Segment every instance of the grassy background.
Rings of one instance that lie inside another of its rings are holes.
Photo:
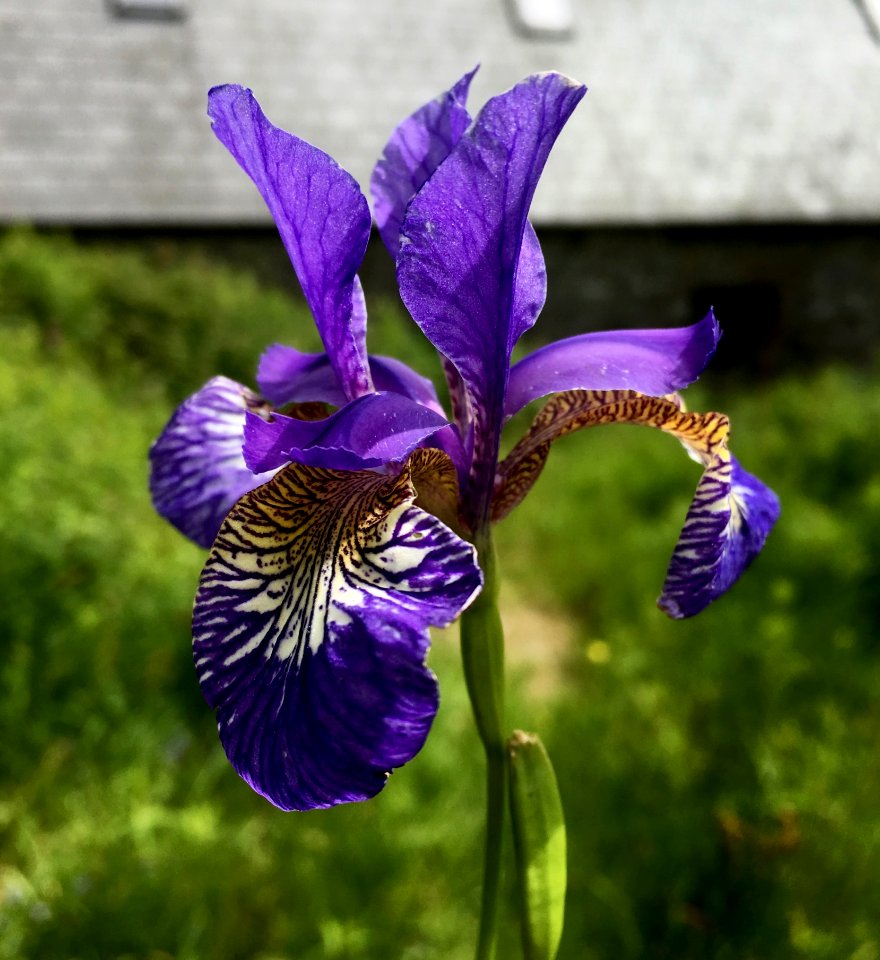
[[[309,319],[282,295],[199,260],[79,248],[62,239],[15,232],[0,237],[0,597],[0,958],[196,958],[457,960],[471,955],[478,893],[483,772],[460,675],[454,630],[436,637],[431,662],[441,681],[442,707],[425,750],[371,803],[307,814],[283,815],[250,792],[228,768],[194,678],[189,649],[189,610],[203,555],[153,514],[146,491],[146,451],[176,402],[216,371],[249,382],[260,350],[275,339],[316,346]],[[699,470],[670,438],[625,426],[585,432],[559,443],[533,494],[498,530],[511,617],[511,724],[540,731],[555,761],[569,824],[570,891],[562,956],[571,960],[778,958],[877,960],[880,956],[880,749],[880,664],[877,571],[880,561],[880,388],[868,374],[829,369],[763,386],[711,393],[711,376],[688,396],[691,408],[718,406],[733,416],[736,455],[781,493],[784,517],[754,569],[726,598],[692,621],[672,624],[652,605]],[[396,353],[434,374],[433,359],[388,305],[373,304],[371,348]],[[500,956],[516,957],[515,932],[510,924]]]

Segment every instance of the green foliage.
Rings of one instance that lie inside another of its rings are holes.
[[[876,573],[880,559],[880,435],[880,389],[875,381],[830,369],[805,381],[791,380],[732,397],[712,398],[702,389],[688,391],[693,409],[721,408],[732,414],[736,456],[779,491],[784,516],[754,568],[720,601],[692,621],[670,622],[651,608],[699,471],[668,438],[626,425],[582,434],[559,443],[535,491],[499,531],[498,548],[509,575],[527,586],[535,602],[564,607],[579,627],[579,648],[571,651],[566,694],[545,707],[545,740],[556,763],[570,832],[570,887],[563,955],[583,958],[780,957],[827,958],[880,956],[880,932],[874,907],[880,851],[880,817],[871,798],[880,795],[880,659]]]
[[[133,253],[122,255],[17,232],[0,239],[0,472],[0,580],[4,602],[0,640],[0,957],[21,959],[296,958],[464,958],[471,955],[478,902],[483,769],[480,748],[468,713],[454,633],[437,637],[432,655],[444,702],[425,750],[371,803],[303,815],[280,814],[245,787],[227,765],[196,684],[189,651],[189,610],[203,555],[153,515],[146,492],[146,451],[177,398],[218,370],[250,382],[259,351],[275,338],[313,349],[306,316],[282,295],[259,292],[251,279],[193,261],[162,267]],[[670,438],[625,426],[585,432],[560,442],[534,492],[497,532],[502,569],[518,591],[575,627],[552,696],[534,700],[516,683],[509,723],[540,731],[556,767],[568,828],[569,892],[560,958],[871,960],[880,955],[880,924],[876,918],[880,777],[880,661],[876,572],[880,563],[880,388],[841,370],[732,395],[690,394],[691,407],[720,406],[733,416],[735,453],[782,494],[784,518],[752,572],[723,599],[694,621],[671,623],[652,607],[698,471]],[[397,345],[429,374],[434,363],[390,308],[377,305],[379,351]],[[514,922],[500,955],[517,956]]]
[[[305,351],[321,350],[320,341],[308,307],[280,291],[261,288],[250,274],[216,268],[203,255],[171,242],[151,248],[149,256],[131,249],[119,251],[107,246],[81,246],[64,236],[17,229],[0,234],[0,311],[4,325],[38,329],[41,343],[51,357],[80,357],[105,380],[128,384],[132,379],[152,381],[177,400],[218,373],[252,384],[259,356],[270,343],[285,342]],[[402,358],[425,375],[439,379],[436,355],[423,338],[413,336],[413,321],[404,321],[397,308],[382,300],[370,303],[370,350]]]
[[[106,378],[121,379],[138,375],[151,377],[178,398],[219,372],[243,382],[252,382],[259,353],[269,344],[281,339],[303,350],[318,349],[319,342],[309,313],[280,292],[261,290],[252,276],[213,269],[205,259],[192,253],[183,255],[175,244],[155,250],[149,258],[134,251],[120,252],[104,246],[79,246],[63,236],[37,234],[16,229],[0,237],[0,286],[4,324],[35,325],[48,352],[62,356],[79,355]]]

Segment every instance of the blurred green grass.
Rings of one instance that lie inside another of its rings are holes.
[[[296,958],[463,958],[471,955],[479,886],[483,770],[459,671],[454,630],[436,637],[431,662],[441,681],[442,706],[426,748],[370,803],[300,815],[282,815],[248,790],[227,765],[195,680],[189,652],[189,612],[203,555],[153,515],[146,491],[146,450],[177,401],[216,371],[250,382],[260,349],[277,339],[315,348],[310,321],[300,308],[243,275],[190,258],[165,260],[76,245],[62,238],[15,231],[0,237],[0,478],[0,597],[0,956],[7,958]],[[693,621],[670,623],[653,605],[699,470],[668,437],[626,426],[589,431],[559,442],[534,492],[497,531],[510,596],[545,615],[522,624],[513,643],[548,649],[547,664],[512,665],[511,724],[540,731],[555,761],[568,820],[570,885],[563,958],[874,960],[880,956],[880,750],[880,664],[877,571],[880,560],[880,388],[868,374],[831,369],[714,395],[711,374],[687,396],[691,408],[719,407],[732,415],[736,456],[779,490],[784,518],[755,567],[725,598]],[[437,372],[433,359],[391,305],[372,304],[371,348],[401,355],[427,373]],[[515,931],[509,925],[499,956],[517,956]],[[550,677],[539,698],[530,693],[536,669]],[[534,624],[568,638],[521,636]]]

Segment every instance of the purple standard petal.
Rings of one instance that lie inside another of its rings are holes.
[[[391,393],[377,393],[358,398],[324,420],[305,421],[275,414],[269,422],[255,415],[248,415],[245,425],[244,458],[254,472],[274,469],[289,461],[340,470],[359,470],[402,461],[421,443],[447,425],[446,419],[439,414],[405,397]]]
[[[419,109],[397,127],[388,142],[373,172],[371,186],[376,223],[383,242],[393,258],[397,257],[401,224],[408,203],[458,142],[471,121],[465,105],[470,84],[477,68],[466,74],[449,90]]]
[[[505,404],[505,414],[510,417],[532,401],[549,394],[573,389],[596,390],[632,390],[652,396],[662,396],[683,388],[696,380],[711,358],[720,338],[720,329],[711,309],[703,320],[692,326],[682,328],[630,330],[590,333],[558,341],[537,350],[512,367]]]
[[[398,264],[398,277],[403,300],[426,336],[458,369],[472,398],[476,432],[476,468],[470,500],[474,515],[481,518],[487,511],[501,426],[510,355],[516,338],[524,326],[518,302],[527,298],[518,293],[517,274],[531,199],[552,144],[586,89],[555,73],[530,77],[508,92],[489,101],[454,150],[411,202],[404,221]]]
[[[366,358],[363,303],[355,275],[368,243],[371,221],[368,206],[355,180],[324,152],[271,124],[250,91],[234,84],[212,88],[209,94],[209,112],[217,138],[225,145],[258,188],[272,214],[314,317],[334,370],[349,400],[372,390]]]
[[[422,747],[438,705],[436,679],[424,664],[429,644],[428,627],[448,625],[479,591],[482,580],[474,550],[434,517],[411,504],[417,495],[408,469],[398,477],[291,466],[236,505],[221,529],[201,577],[193,618],[194,658],[204,696],[216,711],[221,741],[234,768],[256,791],[284,810],[305,810],[369,798],[381,790],[392,770],[410,760]]]
[[[202,547],[209,548],[225,516],[240,497],[272,477],[275,471],[255,474],[245,465],[242,452],[244,426],[246,411],[261,411],[264,406],[258,397],[247,388],[224,377],[215,377],[180,406],[150,450],[150,489],[155,509],[179,530]]]
[[[725,449],[712,459],[702,476],[668,569],[665,584],[657,605],[669,616],[678,619],[695,615],[730,588],[760,552],[780,513],[780,503],[774,492],[755,477],[745,471]]]

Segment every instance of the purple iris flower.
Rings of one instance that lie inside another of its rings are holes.
[[[692,616],[725,591],[759,552],[778,514],[777,497],[730,456],[724,415],[687,413],[675,392],[695,380],[715,350],[720,331],[713,315],[687,328],[584,334],[552,343],[510,366],[515,342],[533,325],[545,301],[546,277],[540,245],[526,215],[550,148],[586,89],[559,74],[533,75],[488,103],[473,121],[465,108],[472,72],[398,126],[373,174],[374,213],[383,241],[396,259],[402,301],[441,357],[453,409],[447,417],[431,383],[394,358],[367,355],[365,299],[357,276],[372,226],[368,204],[354,180],[325,153],[269,123],[250,91],[234,85],[214,88],[208,98],[214,132],[253,180],[275,219],[326,350],[312,355],[276,343],[265,352],[256,375],[260,393],[218,376],[180,406],[151,450],[151,492],[159,512],[209,552],[193,609],[194,658],[202,690],[217,716],[221,741],[235,769],[256,790],[282,809],[307,809],[367,798],[381,790],[390,772],[416,755],[425,740],[438,705],[437,682],[425,663],[430,627],[451,623],[481,590],[482,576],[474,547],[534,484],[554,439],[587,426],[626,421],[652,426],[677,437],[704,468],[658,603],[672,617]],[[514,412],[550,396],[527,433],[500,462],[501,429]]]

